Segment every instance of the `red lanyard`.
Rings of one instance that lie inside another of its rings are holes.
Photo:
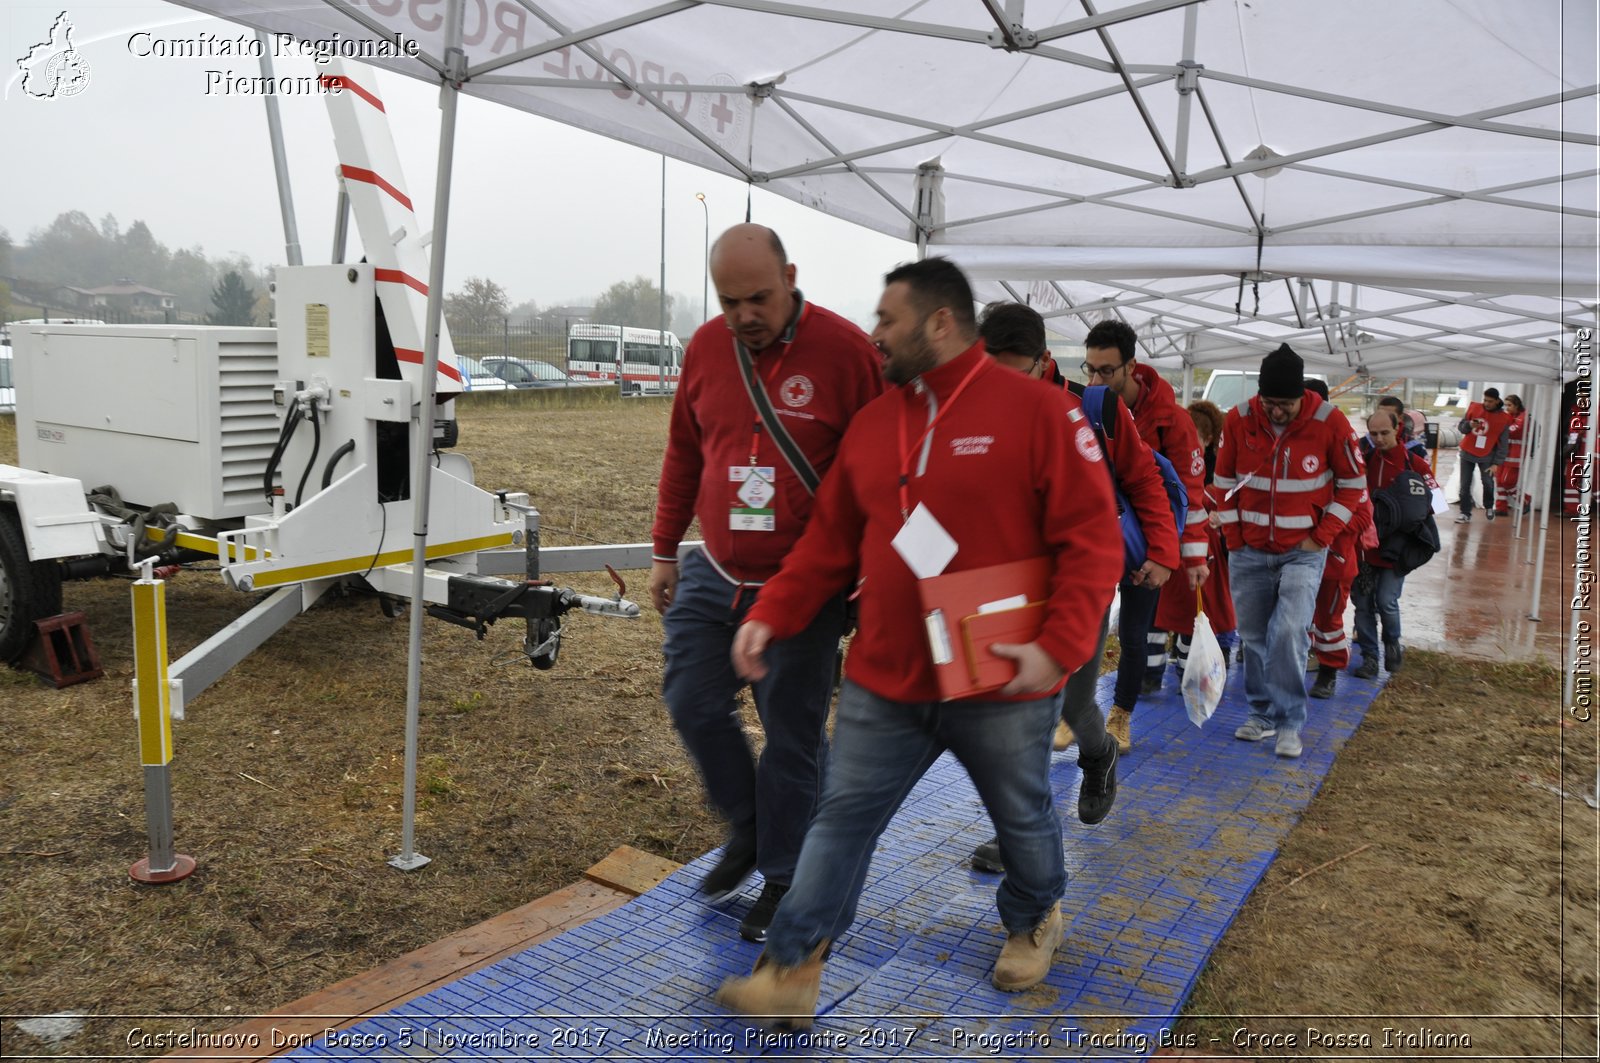
[[[899,481],[900,506],[903,520],[909,518],[909,479],[915,455],[934,430],[936,426],[976,376],[991,363],[991,359],[986,355],[978,358],[973,367],[952,392],[948,400],[940,406],[914,444],[906,446],[907,431],[906,406],[910,400],[901,405],[899,418],[900,440],[902,448],[902,457]]]

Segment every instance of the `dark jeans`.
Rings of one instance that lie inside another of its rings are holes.
[[[1160,597],[1160,589],[1133,585],[1124,579],[1120,585],[1121,600],[1118,631],[1121,650],[1115,687],[1114,705],[1131,712],[1136,705],[1147,668],[1155,668],[1158,672],[1165,662],[1164,633],[1159,633],[1164,646],[1158,653],[1150,641],[1153,623]],[[1181,570],[1173,573],[1173,578],[1186,578]]]
[[[1461,451],[1459,458],[1460,491],[1459,502],[1460,512],[1468,516],[1472,514],[1474,506],[1472,490],[1474,477],[1481,479],[1482,487],[1483,507],[1487,510],[1493,510],[1495,498],[1495,485],[1493,468],[1489,464],[1489,457],[1475,458]]]
[[[698,550],[680,562],[680,578],[663,622],[665,633],[663,695],[673,723],[702,778],[709,799],[737,833],[755,832],[758,846],[757,867],[768,881],[788,884],[792,879],[800,848],[822,790],[827,744],[825,727],[831,697],[838,644],[844,630],[844,596],[831,600],[798,636],[771,643],[766,653],[768,677],[753,685],[754,702],[767,739],[758,764],[740,723],[736,696],[745,684],[732,669],[731,648],[734,635],[756,595],[756,588],[738,588],[726,581]]]
[[[1380,621],[1383,643],[1399,643],[1401,639],[1400,599],[1406,577],[1392,568],[1375,567],[1373,585],[1370,590],[1364,591],[1359,580],[1353,594],[1356,609],[1355,622],[1355,641],[1363,652],[1363,660],[1378,651]]]
[[[881,698],[846,680],[841,689],[826,793],[804,847],[791,890],[783,897],[769,930],[765,953],[780,966],[798,966],[822,941],[837,941],[852,923],[879,838],[912,789],[941,754],[949,749],[966,769],[996,829],[1005,870],[995,898],[1002,924],[1013,934],[1035,927],[1062,896],[1066,883],[1061,828],[1050,783],[1050,737],[1059,714],[1053,698],[1008,702],[971,700],[945,703],[903,703]]]

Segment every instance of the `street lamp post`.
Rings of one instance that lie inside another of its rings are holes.
[[[705,193],[696,193],[696,198],[700,203],[703,209],[705,224],[705,247],[703,277],[702,317],[702,321],[709,319],[708,293],[709,289],[709,212]]]

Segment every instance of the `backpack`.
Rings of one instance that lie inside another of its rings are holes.
[[[1083,410],[1096,434],[1112,478],[1112,485],[1124,541],[1126,572],[1133,572],[1144,564],[1148,553],[1147,540],[1136,513],[1121,489],[1106,441],[1114,432],[1104,423],[1104,409],[1107,387],[1096,385],[1084,388],[1080,395]],[[1169,459],[1158,450],[1151,448],[1151,453],[1160,472],[1179,539],[1185,531],[1189,504],[1187,490]]]

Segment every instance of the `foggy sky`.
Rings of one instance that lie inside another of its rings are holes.
[[[261,64],[253,57],[136,55],[153,41],[248,35],[244,28],[165,3],[69,2],[74,45],[90,66],[89,84],[76,96],[43,100],[24,94],[16,60],[45,38],[66,1],[9,0],[0,14],[0,55],[5,59],[0,121],[6,146],[0,224],[18,245],[65,210],[81,210],[97,223],[109,212],[125,227],[142,219],[168,248],[201,246],[210,257],[243,253],[259,265],[286,261],[262,97],[222,92],[227,76],[259,77]],[[455,291],[467,275],[487,276],[506,288],[512,305],[530,298],[545,306],[591,298],[615,281],[661,272],[662,157],[537,117],[461,96],[446,257],[446,288]],[[774,226],[785,241],[807,297],[868,326],[885,271],[916,256],[914,247],[758,191],[753,199],[754,219]],[[744,217],[747,189],[738,182],[668,159],[666,166],[666,288],[699,308],[707,214],[711,237]],[[332,134],[321,96],[279,96],[303,255],[308,264],[330,260],[336,188]],[[431,224],[439,120],[437,87],[381,71],[378,80],[411,197],[423,226]],[[277,76],[312,76],[309,59],[276,59]],[[353,226],[351,259],[359,257]],[[694,193],[707,194],[704,212]]]

